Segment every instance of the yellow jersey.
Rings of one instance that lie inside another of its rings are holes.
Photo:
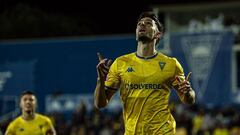
[[[33,120],[27,121],[22,118],[22,116],[17,117],[14,121],[11,122],[7,128],[6,133],[6,134],[17,135],[46,135],[46,131],[47,131],[53,127],[51,120],[46,116],[39,114],[35,114],[35,118]]]
[[[108,89],[106,90],[116,90],[120,89],[120,96],[123,106],[123,115],[125,126],[125,135],[171,135],[175,134],[176,130],[176,124],[174,119],[170,111],[168,104],[169,97],[172,87],[176,85],[176,81],[175,77],[178,76],[185,79],[183,69],[177,59],[169,57],[161,53],[158,53],[150,58],[145,59],[140,57],[135,53],[131,53],[119,57],[115,60],[111,66],[106,80],[105,85]]]

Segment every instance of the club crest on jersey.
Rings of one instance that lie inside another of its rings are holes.
[[[166,64],[166,62],[159,62],[159,67],[160,65],[161,70],[163,70]]]
[[[127,67],[129,68],[125,71],[128,72],[135,72],[132,67]]]
[[[39,128],[42,129],[43,127],[43,125],[39,125]]]

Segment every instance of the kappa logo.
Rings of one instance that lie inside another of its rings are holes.
[[[159,62],[159,67],[160,65],[161,70],[163,70],[166,64],[166,62]]]
[[[135,72],[132,67],[127,67],[129,68],[125,71],[128,72]]]
[[[19,131],[22,132],[24,131],[24,128],[20,128]]]

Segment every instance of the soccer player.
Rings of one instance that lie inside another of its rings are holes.
[[[189,80],[191,72],[185,78],[184,72],[182,67],[176,58],[172,58],[156,51],[156,46],[163,35],[163,26],[159,21],[156,15],[152,12],[145,12],[141,13],[137,22],[136,32],[137,50],[138,51],[118,57],[113,63],[112,60],[104,59],[102,55],[98,53],[99,61],[97,68],[98,77],[94,95],[94,103],[97,109],[105,107],[109,102],[114,93],[118,90],[120,90],[120,96],[123,106],[123,115],[125,131],[124,135],[174,135],[176,132],[176,123],[170,111],[168,104],[169,96],[172,88],[174,88],[179,96],[182,102],[186,104],[191,105],[195,103],[195,93],[190,84]]]
[[[39,114],[34,111],[36,111],[37,101],[36,97],[34,93],[30,91],[25,91],[21,93],[20,98],[20,107],[22,111],[22,112],[21,116],[20,116],[15,119],[9,124],[5,133],[5,135],[56,135],[56,132],[52,123],[50,119],[46,116]]]

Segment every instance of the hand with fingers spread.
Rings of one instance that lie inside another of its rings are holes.
[[[96,68],[97,68],[97,70],[98,78],[103,81],[105,81],[108,73],[109,71],[109,69],[111,65],[113,62],[110,58],[109,60],[105,58],[103,58],[103,56],[99,53],[97,53],[99,60],[99,62]]]
[[[190,91],[191,87],[190,83],[189,80],[190,82],[190,77],[192,73],[191,71],[187,76],[186,79],[183,80],[182,81],[178,75],[176,78],[178,82],[177,86],[178,84],[178,86],[177,90],[181,93],[185,94]]]

